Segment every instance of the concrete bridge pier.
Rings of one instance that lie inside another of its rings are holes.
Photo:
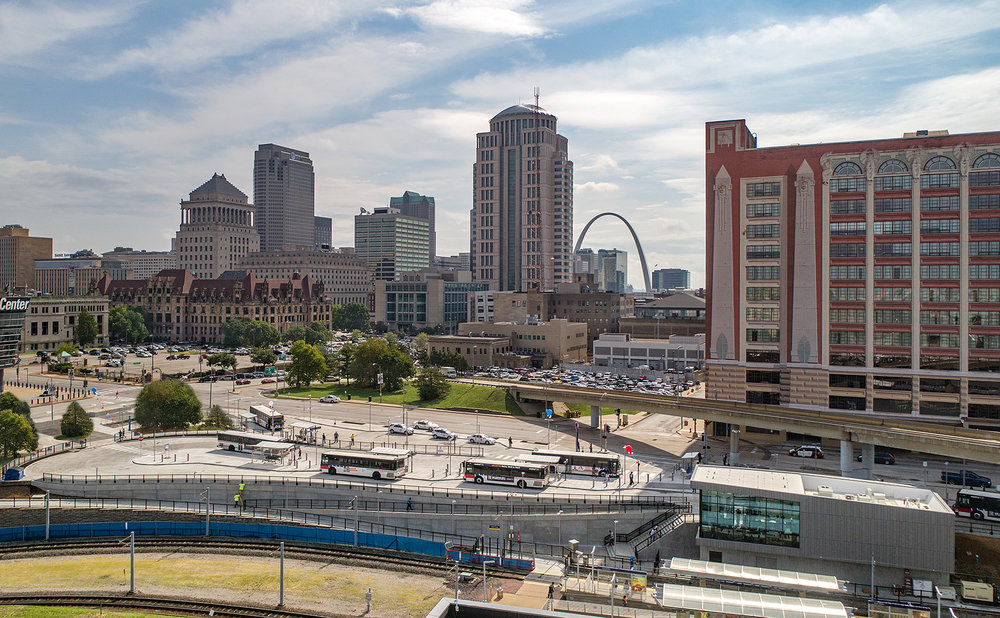
[[[591,428],[596,429],[600,429],[601,416],[600,413],[600,406],[596,405],[591,405],[590,408],[590,424]]]
[[[860,465],[853,475],[854,478],[865,479],[872,479],[874,464],[874,460],[875,444],[861,443],[861,452],[862,460]]]
[[[845,477],[852,477],[853,465],[854,454],[853,443],[849,440],[840,440],[840,465],[841,475]]]
[[[728,460],[730,466],[736,466],[740,464],[739,445],[739,438],[740,432],[739,430],[731,429],[730,434],[730,450]]]

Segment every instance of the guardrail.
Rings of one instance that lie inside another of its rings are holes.
[[[181,475],[72,475],[44,473],[39,482],[44,483],[81,485],[146,484],[188,484],[223,483],[235,486],[241,483],[267,485],[379,491],[383,493],[480,500],[531,501],[538,503],[563,504],[572,503],[606,505],[652,504],[671,505],[678,499],[685,501],[690,492],[660,495],[622,495],[591,493],[543,493],[512,488],[504,490],[441,488],[396,483],[389,481],[378,482],[346,480],[338,476],[330,479],[236,475],[193,474]]]
[[[3,465],[0,469],[0,476],[9,468],[27,465],[35,461],[61,453],[85,448],[87,444],[87,439],[81,440],[69,441],[35,450],[31,453],[16,458]]]
[[[404,512],[455,515],[549,515],[564,514],[569,515],[622,513],[653,510],[660,511],[671,506],[660,503],[626,504],[621,505],[573,504],[515,504],[453,503],[446,504],[435,502],[415,502],[407,503],[401,496],[397,499],[381,498],[376,500],[364,499],[360,502],[362,510],[382,512]],[[350,508],[352,500],[275,499],[248,499],[246,505],[269,508],[290,508],[306,510],[334,510]]]

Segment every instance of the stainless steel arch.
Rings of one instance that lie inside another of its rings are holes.
[[[625,218],[618,214],[613,212],[605,212],[599,214],[594,217],[587,223],[579,237],[574,250],[574,260],[581,247],[586,235],[592,224],[602,217],[611,216],[618,218],[626,225],[633,239],[637,249],[642,269],[646,292],[652,292],[651,281],[645,256],[638,237],[632,226]]]

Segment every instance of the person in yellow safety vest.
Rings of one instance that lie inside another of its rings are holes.
[[[239,485],[239,492],[242,494],[245,488],[245,483],[241,482]]]
[[[240,496],[241,495],[238,494],[234,495],[234,503],[235,507],[239,508],[240,506]]]

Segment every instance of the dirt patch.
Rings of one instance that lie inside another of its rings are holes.
[[[962,534],[955,534],[955,568],[956,576],[980,580],[995,584],[1000,584],[1000,538],[994,538]]]

